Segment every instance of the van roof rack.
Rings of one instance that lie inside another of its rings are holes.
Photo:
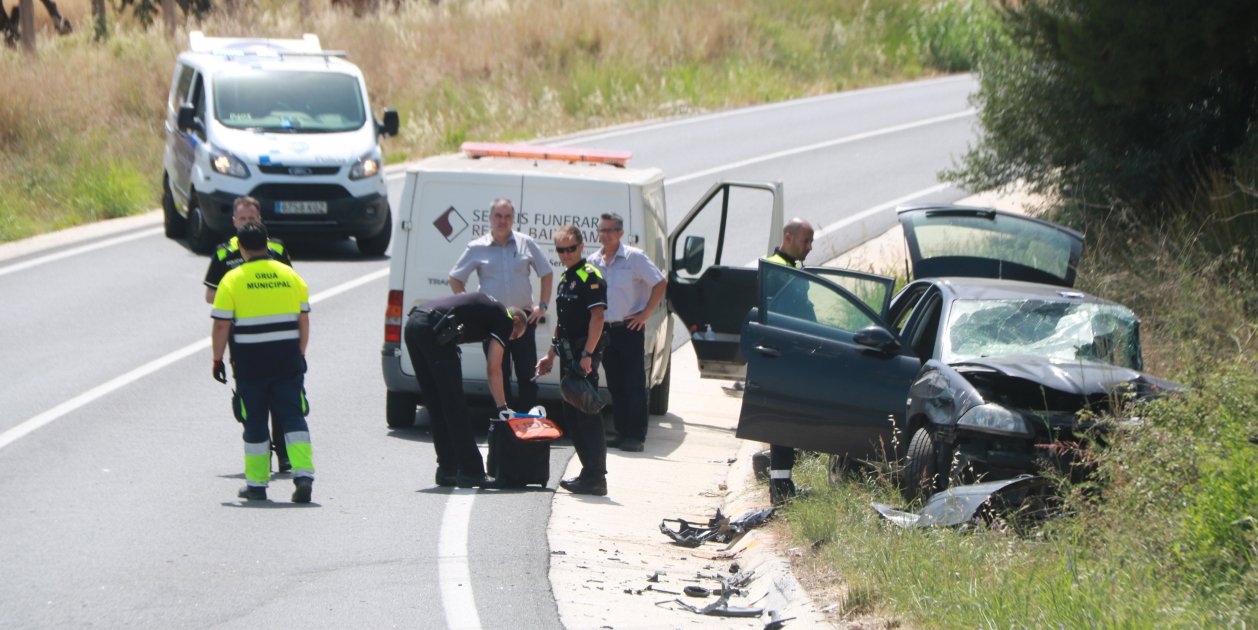
[[[461,145],[461,151],[470,158],[477,159],[484,157],[505,157],[529,159],[566,161],[570,163],[581,162],[608,164],[623,169],[633,154],[627,151],[596,149],[577,147],[554,147],[535,145],[465,142]]]
[[[317,35],[307,33],[300,39],[235,38],[223,37],[206,37],[202,31],[192,31],[189,35],[189,48],[191,52],[217,55],[228,58],[257,57],[283,58],[293,56],[326,57],[348,57],[345,51],[323,51]]]

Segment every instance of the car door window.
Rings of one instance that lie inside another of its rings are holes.
[[[188,102],[189,93],[191,89],[194,75],[195,73],[194,69],[188,66],[181,66],[179,77],[177,80],[175,90],[172,94],[171,99],[169,104],[172,110],[176,110],[182,105]]]
[[[780,265],[764,262],[761,265],[761,307],[765,323],[769,325],[807,333],[833,340],[850,341],[855,332],[872,325],[882,325],[877,316],[860,299],[838,286],[816,275]]]
[[[905,336],[909,341],[915,354],[924,361],[933,357],[936,349],[942,305],[942,300],[938,292],[932,292],[923,296],[908,325],[909,329]]]

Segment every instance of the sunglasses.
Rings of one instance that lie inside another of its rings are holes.
[[[556,247],[556,252],[559,254],[566,254],[576,252],[580,246],[579,244],[566,247]]]
[[[600,233],[613,233],[620,232],[623,228],[613,227],[608,228],[599,228],[598,231]]]

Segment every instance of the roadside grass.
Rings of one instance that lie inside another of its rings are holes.
[[[110,38],[100,45],[91,41],[89,0],[61,0],[58,7],[78,26],[70,37],[51,36],[42,13],[38,56],[30,59],[19,50],[0,47],[0,70],[7,83],[0,101],[0,243],[79,223],[148,210],[159,204],[166,98],[175,57],[186,45],[187,30],[200,29],[212,36],[298,37],[303,31],[317,33],[326,49],[345,50],[364,71],[376,115],[386,106],[400,110],[402,133],[384,144],[388,162],[398,162],[456,149],[463,140],[519,141],[640,120],[715,110],[881,84],[967,69],[985,5],[961,0],[733,0],[719,3],[646,0],[413,2],[360,17],[315,0],[303,15],[299,3],[271,0],[237,3],[236,14],[213,13],[201,24],[188,24],[167,41],[160,24],[145,30],[132,19],[111,14]]]
[[[869,505],[872,500],[902,507],[904,503],[888,478],[856,471],[829,488],[822,461],[803,457],[797,477],[815,492],[786,508],[786,521],[796,547],[814,551],[798,568],[820,564],[843,577],[857,601],[840,603],[837,615],[852,617],[873,615],[899,623],[945,628],[1062,627],[1253,627],[1258,617],[1258,397],[1258,289],[1253,242],[1258,214],[1253,211],[1258,159],[1229,174],[1208,173],[1213,188],[1195,197],[1186,197],[1165,224],[1147,225],[1122,212],[1090,224],[1077,224],[1088,236],[1077,285],[1087,291],[1127,305],[1141,317],[1147,372],[1176,380],[1189,389],[1133,409],[1139,423],[1121,425],[1107,437],[1107,447],[1091,451],[1098,472],[1084,485],[1060,485],[1065,515],[1035,527],[904,530],[884,521]],[[1084,214],[1057,207],[1055,218],[1068,223]]]

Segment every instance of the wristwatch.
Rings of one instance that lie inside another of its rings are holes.
[[[546,303],[542,303],[538,305],[538,309],[542,311],[548,311],[548,304]]]
[[[581,358],[590,357],[594,356],[591,352],[583,350],[581,354]]]

